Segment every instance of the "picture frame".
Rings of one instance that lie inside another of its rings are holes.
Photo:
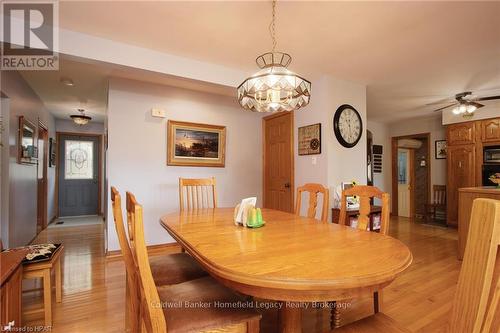
[[[167,165],[172,166],[214,167],[225,167],[226,127],[217,125],[195,123],[169,120],[167,123]]]
[[[445,140],[436,140],[435,143],[435,159],[446,159],[447,157],[447,141]]]
[[[56,163],[56,142],[54,138],[49,138],[49,167],[55,167]]]
[[[302,156],[303,155],[310,155],[321,154],[321,123],[320,123],[310,125],[301,127],[298,128],[298,154]]]
[[[19,123],[17,148],[17,160],[19,164],[37,165],[38,161],[38,152],[36,143],[37,141],[36,135],[37,135],[35,124],[23,116],[19,116]]]

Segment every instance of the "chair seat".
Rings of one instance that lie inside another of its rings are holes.
[[[384,314],[379,312],[379,313],[352,323],[333,330],[331,333],[361,333],[365,332],[374,333],[410,333],[410,331],[398,324],[395,320],[388,316]]]
[[[175,253],[170,255],[152,256],[149,258],[152,274],[156,285],[159,286],[176,284],[196,279],[208,275],[188,253]]]
[[[158,287],[158,292],[164,308],[164,313],[168,330],[169,333],[181,333],[198,332],[214,328],[219,328],[244,322],[254,320],[258,320],[262,317],[259,313],[251,309],[238,308],[238,302],[244,302],[246,301],[236,295],[230,290],[219,284],[211,276],[202,278],[174,285]],[[220,302],[218,307],[216,302]],[[226,307],[222,306],[223,303]]]

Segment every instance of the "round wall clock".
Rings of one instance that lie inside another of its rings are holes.
[[[333,122],[335,135],[340,144],[348,148],[352,148],[358,143],[361,138],[363,131],[363,127],[362,120],[360,115],[356,109],[350,105],[344,104],[337,109],[335,113]]]

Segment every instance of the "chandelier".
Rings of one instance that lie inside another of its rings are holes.
[[[85,110],[83,109],[76,109],[81,113],[79,114],[70,115],[70,117],[74,122],[76,124],[80,126],[86,125],[92,118],[89,116],[87,116],[84,114]]]
[[[238,101],[242,107],[248,110],[256,112],[270,112],[293,111],[305,106],[310,102],[311,82],[287,69],[292,59],[289,54],[275,51],[277,42],[275,29],[276,21],[276,0],[272,0],[272,20],[270,26],[270,33],[273,45],[272,51],[261,55],[255,60],[261,70],[245,80],[237,89],[238,95]]]

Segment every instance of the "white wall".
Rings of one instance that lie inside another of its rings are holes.
[[[330,188],[330,207],[333,207],[334,193],[335,188],[342,182],[355,180],[361,184],[366,184],[367,177],[366,156],[366,87],[362,85],[337,79],[330,76],[323,76],[313,81],[311,103],[305,108],[295,112],[295,183],[296,187],[308,182],[315,182],[323,184]],[[360,113],[363,123],[363,135],[358,144],[352,148],[346,148],[340,145],[333,131],[333,119],[336,109],[343,104],[350,104]],[[298,134],[298,127],[318,123],[322,123],[322,151],[321,155],[298,156],[297,148]],[[317,160],[316,165],[312,165],[312,160],[315,156]]]
[[[23,165],[17,163],[17,140],[19,116],[23,116],[37,124],[40,119],[48,128],[50,137],[54,137],[55,133],[54,119],[51,114],[47,111],[39,98],[24,80],[19,73],[12,71],[3,71],[1,79],[1,85],[2,91],[7,97],[9,101],[9,127],[4,129],[8,132],[8,140],[3,144],[8,146],[9,159],[2,159],[2,180],[4,176],[9,179],[8,193],[2,193],[2,205],[8,205],[8,238],[2,240],[6,246],[13,247],[27,244],[36,236],[37,210],[37,165]],[[55,179],[55,173],[53,168],[48,168],[48,188],[53,190]],[[53,212],[54,199],[49,190],[48,205],[48,220]]]
[[[374,185],[380,189],[385,192],[391,192],[391,138],[389,133],[389,129],[387,124],[373,121],[368,121],[368,129],[372,132],[374,145],[380,145],[383,147],[382,162],[382,173],[374,173]]]
[[[199,178],[213,176],[217,177],[217,186],[219,206],[233,207],[244,197],[256,195],[261,203],[262,181],[262,150],[261,115],[241,110],[235,98],[220,96],[171,87],[128,80],[111,79],[109,86],[108,107],[108,168],[107,173],[109,186],[115,186],[124,195],[126,191],[132,191],[144,208],[144,219],[147,244],[156,244],[174,241],[159,224],[159,218],[166,213],[177,211],[179,206],[178,191],[178,177]],[[167,141],[167,119],[212,124],[227,126],[226,151],[226,168],[188,167],[166,166]],[[108,223],[108,250],[117,250],[119,246],[113,224]],[[165,109],[168,119],[152,118],[150,111],[152,107]],[[109,207],[108,221],[113,221]]]

